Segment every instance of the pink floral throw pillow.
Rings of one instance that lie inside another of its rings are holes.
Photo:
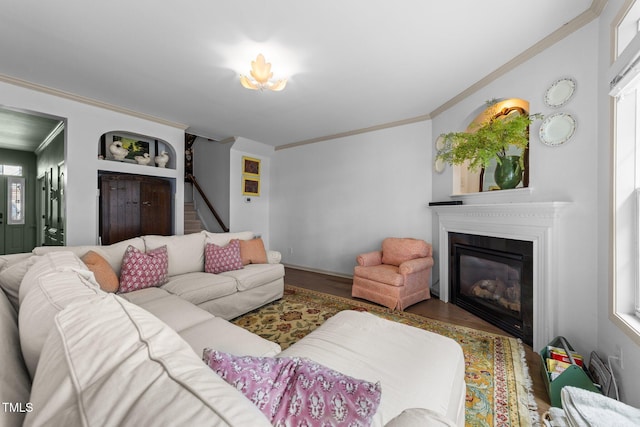
[[[282,357],[277,358],[245,356],[241,357],[205,348],[203,359],[219,376],[239,390],[261,410],[274,426],[369,426],[382,398],[380,384],[356,379],[327,368],[308,359]]]
[[[123,259],[121,271],[119,293],[125,293],[149,287],[156,287],[162,285],[167,281],[168,267],[168,254],[166,245],[144,253],[133,246],[129,245],[126,250]]]
[[[212,243],[208,243],[205,248],[205,272],[210,273],[217,274],[222,272],[242,269],[243,265],[240,253],[240,244],[239,240],[235,239],[229,242],[226,246],[219,246]]]

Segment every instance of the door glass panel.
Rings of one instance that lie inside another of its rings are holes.
[[[25,178],[12,178],[7,179],[8,187],[8,215],[7,224],[24,224],[25,222],[24,208],[25,200]]]

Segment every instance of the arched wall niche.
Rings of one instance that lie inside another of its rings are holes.
[[[176,169],[176,151],[172,145],[166,141],[150,136],[124,131],[111,131],[103,134],[99,139],[98,146],[99,158],[105,160],[134,164],[143,167],[156,167],[161,168]],[[163,155],[163,153],[167,153],[166,162],[155,157]]]
[[[493,179],[493,172],[495,168],[496,161],[493,161],[491,165],[485,170],[473,171],[469,169],[467,161],[460,165],[453,165],[453,194],[466,194],[498,190]],[[485,104],[481,105],[469,115],[464,122],[466,126],[465,130],[470,132],[479,124],[483,124],[495,117],[497,112],[500,114],[511,114],[517,111],[523,114],[529,114],[529,102],[525,100],[517,98],[499,99],[496,103],[489,106]],[[525,169],[522,182],[516,188],[528,187],[529,183],[529,151],[527,147],[524,154]],[[507,154],[520,154],[508,150]]]

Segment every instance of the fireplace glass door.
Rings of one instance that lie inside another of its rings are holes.
[[[519,249],[511,248],[490,243],[478,245],[477,236],[470,242],[453,241],[452,247],[451,268],[452,302],[528,343],[532,340],[532,280],[531,257]],[[516,246],[523,246],[520,241]]]

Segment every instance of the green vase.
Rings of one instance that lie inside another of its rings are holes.
[[[522,175],[523,171],[519,162],[520,157],[513,155],[511,156],[506,156],[501,158],[501,162],[498,160],[494,174],[494,178],[496,183],[500,189],[511,189],[516,187],[522,179]]]

